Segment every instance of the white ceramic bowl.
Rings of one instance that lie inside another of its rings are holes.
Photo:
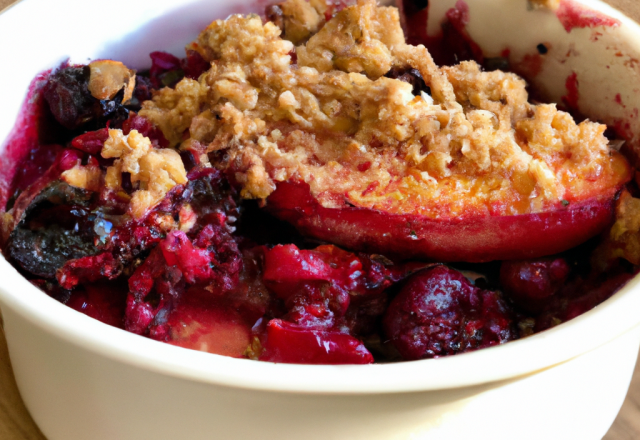
[[[611,299],[576,319],[539,334],[498,347],[442,359],[367,366],[313,366],[261,363],[192,351],[149,340],[103,324],[62,305],[36,289],[0,257],[0,302],[11,360],[22,397],[39,427],[50,440],[203,439],[453,439],[480,438],[505,439],[597,439],[603,436],[614,419],[627,391],[640,341],[640,279],[634,279]],[[8,138],[30,81],[37,73],[70,57],[73,63],[98,58],[120,59],[132,67],[145,67],[149,51],[164,49],[180,54],[182,47],[213,19],[248,9],[253,1],[175,0],[87,2],[83,0],[24,0],[0,15],[0,97],[0,140]],[[536,81],[557,101],[565,94],[565,79],[574,71],[579,76],[580,111],[608,122],[629,121],[629,142],[634,143],[640,131],[636,115],[640,102],[637,61],[640,57],[640,26],[597,0],[581,1],[621,21],[616,28],[576,29],[568,34],[552,11],[527,9],[527,0],[467,0],[470,10],[469,34],[490,54],[498,54],[507,44],[515,61],[534,51],[538,42],[550,43],[551,49]],[[455,0],[431,0],[431,30]],[[618,93],[625,108],[615,101]]]

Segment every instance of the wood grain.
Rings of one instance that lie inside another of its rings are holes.
[[[4,333],[0,327],[0,439],[7,440],[46,440],[31,418],[20,397],[10,365]]]
[[[0,440],[46,440],[32,420],[20,397],[11,368],[4,333],[2,329],[0,320]],[[635,440],[640,439],[640,364],[638,364],[626,399],[615,422],[603,440]],[[636,0],[606,0],[606,2],[624,12],[633,19],[640,22],[640,2]],[[0,0],[0,11],[14,3],[14,0]]]

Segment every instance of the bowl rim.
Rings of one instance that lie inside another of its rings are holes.
[[[62,304],[45,294],[20,275],[2,256],[0,260],[0,304],[4,310],[9,309],[22,319],[46,332],[95,354],[146,370],[191,381],[241,388],[268,391],[323,394],[366,394],[440,390],[483,384],[529,374],[569,360],[601,346],[640,324],[640,277],[636,276],[611,298],[583,315],[541,333],[503,345],[443,358],[385,364],[359,365],[315,365],[279,364],[232,358],[178,347],[145,338],[102,323]],[[34,12],[44,0],[23,0],[0,13],[0,24]],[[579,0],[583,4],[617,18],[636,35],[640,35],[640,26],[617,10],[599,0]],[[11,333],[19,330],[17,322],[15,327],[7,326],[7,339],[11,353]]]

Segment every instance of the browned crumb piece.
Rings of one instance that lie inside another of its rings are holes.
[[[182,135],[185,130],[189,128],[194,118],[201,113],[201,106],[205,102],[208,88],[204,81],[199,82],[191,79],[185,78],[176,85],[174,89],[166,88],[159,90],[153,97],[153,102],[147,101],[143,103],[143,110],[141,114],[156,123],[162,131],[169,142],[171,147],[175,147],[183,140]],[[169,109],[160,113],[157,108]]]
[[[404,44],[404,36],[401,29],[395,24],[399,23],[398,9],[390,7],[376,7],[374,2],[361,2],[362,6],[346,9],[331,20],[304,46],[298,47],[297,52],[299,65],[312,67],[321,72],[328,72],[335,69],[347,72],[363,73],[372,78],[378,78],[390,70],[393,61],[391,51],[393,46]]]
[[[303,43],[319,30],[325,22],[324,12],[328,8],[324,0],[314,1],[310,2],[306,0],[288,0],[279,4],[269,6],[266,11],[267,17],[282,30],[282,38],[290,41],[296,45]]]
[[[178,184],[183,184],[187,182],[186,172],[179,154],[171,149],[153,149],[150,140],[133,129],[126,137],[120,130],[109,129],[109,138],[105,143],[101,153],[104,158],[117,158],[112,166],[107,168],[105,179],[105,185],[108,189],[117,192],[122,190],[122,173],[126,172],[131,174],[131,183],[140,188],[133,193],[129,207],[130,214],[135,218],[141,218],[151,208],[166,196],[169,190]]]
[[[64,181],[70,185],[79,188],[95,192],[101,191],[103,177],[101,169],[97,165],[91,166],[84,166],[78,163],[72,168],[63,172],[60,177]]]

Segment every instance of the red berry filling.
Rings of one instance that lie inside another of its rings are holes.
[[[213,167],[226,161],[224,148],[206,153],[207,136],[182,143],[179,152],[172,149],[160,126],[137,114],[143,102],[159,95],[161,87],[174,87],[183,78],[197,79],[212,66],[192,45],[182,60],[165,52],[151,52],[151,69],[136,76],[125,99],[125,87],[109,99],[96,99],[89,90],[89,66],[63,66],[50,75],[32,104],[47,111],[32,111],[28,127],[39,126],[42,144],[21,153],[22,163],[2,188],[10,197],[0,239],[4,255],[37,286],[71,308],[103,322],[162,342],[217,354],[275,362],[311,364],[364,364],[376,361],[425,359],[456,354],[501,344],[559,324],[596,307],[633,276],[637,268],[619,260],[607,261],[608,273],[592,269],[592,263],[569,252],[537,259],[463,265],[465,269],[477,272],[474,283],[456,269],[421,259],[426,255],[415,251],[417,246],[437,248],[438,261],[455,262],[472,245],[454,233],[461,227],[491,232],[501,229],[501,240],[486,232],[486,252],[467,258],[465,262],[544,255],[561,250],[534,233],[524,238],[519,221],[560,225],[565,232],[578,226],[577,215],[596,218],[598,232],[610,219],[613,203],[609,198],[590,205],[563,206],[561,216],[544,223],[544,215],[515,216],[507,222],[466,222],[456,217],[446,224],[421,222],[410,216],[386,216],[378,209],[373,220],[352,204],[339,209],[322,208],[310,195],[307,186],[280,182],[264,210],[237,195],[238,175]],[[140,135],[148,140],[143,154],[179,156],[187,178],[169,186],[145,214],[136,218],[127,208],[137,193],[160,183],[142,179],[134,168],[118,168],[117,185],[106,186],[107,173],[126,160],[124,156],[101,156],[106,143],[111,142],[113,130],[120,130],[122,137]],[[465,31],[469,11],[462,0],[447,13],[435,55],[453,63],[454,58],[483,60],[482,52]],[[383,76],[411,84],[414,95],[431,96],[431,87],[418,69],[392,68]],[[428,2],[403,1],[406,22],[423,26],[409,35],[415,39],[425,39]],[[199,125],[216,126],[222,117],[213,114],[179,128],[184,141]],[[76,183],[97,171],[97,186],[73,186],[64,177],[73,170]],[[350,2],[333,1],[324,13],[327,21]],[[541,246],[542,252],[519,254],[523,240]],[[384,255],[348,251],[326,243],[337,243],[355,250],[386,253]],[[298,226],[298,231],[271,216],[270,212]],[[366,173],[374,164],[367,160],[356,167]],[[364,192],[377,192],[381,182],[375,181]],[[583,245],[587,255],[592,253],[595,242]],[[391,222],[397,233],[383,235]],[[269,19],[280,20],[273,7]],[[563,239],[559,232],[544,236]],[[594,236],[595,229],[577,240]],[[176,110],[176,121],[185,116]]]

